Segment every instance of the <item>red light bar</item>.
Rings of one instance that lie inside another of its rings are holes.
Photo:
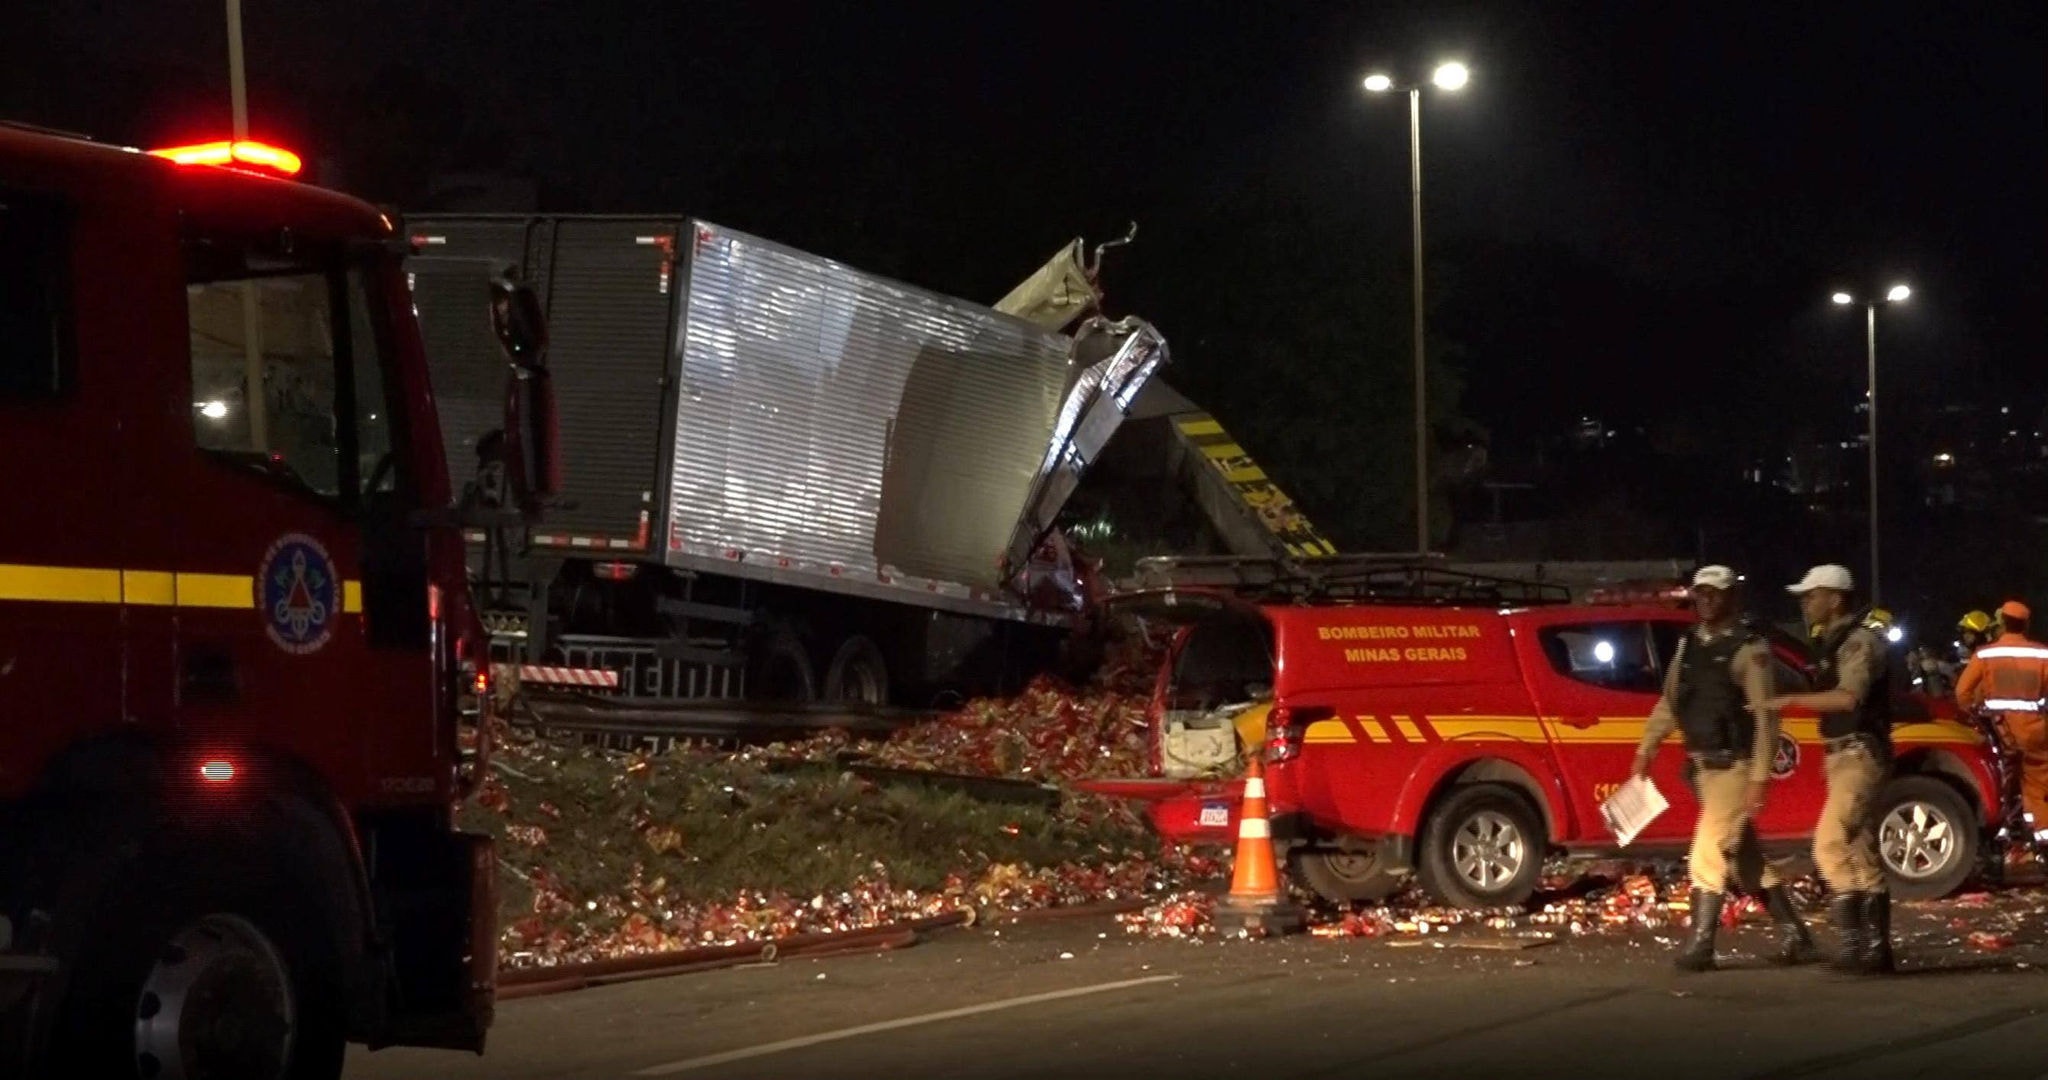
[[[149,154],[165,158],[181,165],[250,166],[287,176],[297,175],[303,167],[299,156],[287,150],[256,141],[242,140],[216,142],[153,150]]]

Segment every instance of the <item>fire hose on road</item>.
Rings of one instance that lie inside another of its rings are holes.
[[[937,916],[852,931],[797,935],[772,941],[708,947],[565,965],[513,970],[499,977],[498,1001],[572,991],[595,986],[794,958],[816,958],[858,952],[882,952],[914,945],[924,933],[946,927],[972,925],[974,913],[964,910]]]

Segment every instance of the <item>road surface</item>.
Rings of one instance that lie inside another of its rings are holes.
[[[1723,971],[1691,976],[1670,969],[1672,931],[1598,935],[1519,948],[1529,938],[1477,929],[1427,939],[1291,939],[1270,942],[1153,940],[1129,936],[1109,918],[944,931],[907,950],[700,973],[502,1003],[486,1057],[417,1051],[351,1052],[349,1080],[425,1077],[565,1080],[661,1077],[802,1078],[1239,1078],[1571,1076],[1817,1078],[1974,1077],[2048,1080],[2048,895],[2003,895],[1994,911],[1925,904],[1898,909],[1902,973],[1886,980],[1843,978],[1819,966],[1785,971],[1761,963],[1769,931],[1750,927],[1722,937]],[[2016,934],[2011,948],[1972,947],[1967,934],[1993,924]]]

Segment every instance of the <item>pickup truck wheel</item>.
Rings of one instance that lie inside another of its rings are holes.
[[[1296,876],[1320,897],[1338,903],[1381,900],[1397,891],[1406,879],[1406,874],[1387,870],[1376,853],[1342,851],[1331,849],[1303,849],[1295,852],[1292,858]]]
[[[1425,889],[1442,904],[1466,908],[1486,908],[1520,904],[1532,894],[1538,882],[1547,844],[1537,815],[1519,793],[1500,785],[1480,784],[1456,788],[1433,812],[1423,828],[1418,875]]]
[[[828,667],[824,683],[824,700],[876,706],[886,705],[889,699],[889,679],[886,660],[879,646],[867,636],[855,635],[849,637],[840,645]]]
[[[1964,883],[1976,867],[1980,834],[1967,801],[1947,784],[1930,776],[1896,776],[1883,788],[1873,812],[1877,820],[1878,847],[1891,894],[1899,900],[1929,900],[1948,896]]]

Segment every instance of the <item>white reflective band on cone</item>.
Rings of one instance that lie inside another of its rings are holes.
[[[1990,646],[1979,649],[1973,654],[1974,658],[2024,658],[2048,660],[2048,647],[2030,646]]]
[[[1269,822],[1263,818],[1244,818],[1240,824],[1239,839],[1263,839],[1270,838],[1270,831]]]
[[[1246,780],[1243,795],[1245,799],[1256,798],[1266,798],[1266,791],[1262,778],[1255,777]]]
[[[1986,709],[1994,711],[2011,712],[2038,712],[2042,711],[2041,703],[2037,700],[2015,699],[1987,699],[1983,705]]]

